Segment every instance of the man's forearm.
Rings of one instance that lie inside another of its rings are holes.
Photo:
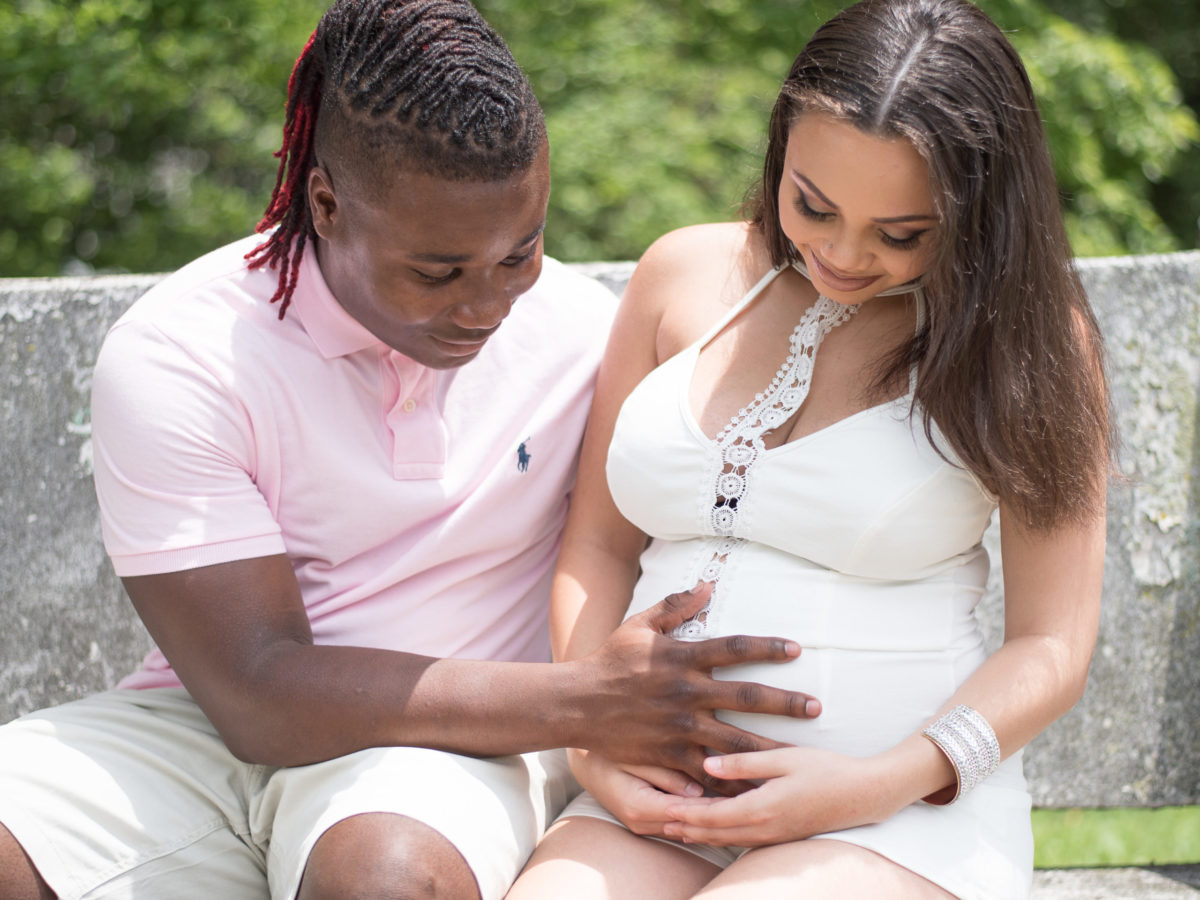
[[[375,746],[419,746],[478,756],[494,756],[586,743],[586,714],[580,698],[588,689],[580,665],[440,659],[376,649],[291,644],[262,661],[233,698],[207,703],[199,697],[230,749],[242,759],[268,765],[293,766],[309,764]]]

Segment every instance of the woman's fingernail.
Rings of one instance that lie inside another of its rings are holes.
[[[685,795],[693,797],[698,797],[703,795],[704,789],[698,783],[692,782],[685,786]]]
[[[805,712],[807,716],[814,717],[820,714],[821,708],[820,703],[816,700],[811,699],[805,702]]]

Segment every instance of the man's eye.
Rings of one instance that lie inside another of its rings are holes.
[[[535,254],[537,247],[535,243],[528,251],[521,255],[509,257],[503,260],[501,264],[507,266],[516,266],[532,258]]]

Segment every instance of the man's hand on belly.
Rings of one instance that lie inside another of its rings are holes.
[[[707,786],[728,793],[731,785],[709,775],[702,764],[710,752],[737,753],[775,748],[781,744],[719,721],[714,714],[717,709],[811,718],[820,714],[820,702],[809,695],[747,682],[713,680],[713,668],[752,662],[793,660],[802,650],[794,641],[768,637],[732,636],[694,642],[679,641],[670,636],[672,630],[704,608],[712,586],[699,584],[692,592],[673,594],[649,609],[627,620],[594,652],[580,660],[562,664],[577,668],[580,736],[574,746],[597,751],[615,761],[662,766],[684,772]]]

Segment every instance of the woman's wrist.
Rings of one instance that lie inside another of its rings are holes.
[[[875,757],[884,804],[887,808],[885,818],[918,801],[935,796],[947,789],[952,793],[956,784],[956,774],[946,755],[934,744],[918,732]]]

